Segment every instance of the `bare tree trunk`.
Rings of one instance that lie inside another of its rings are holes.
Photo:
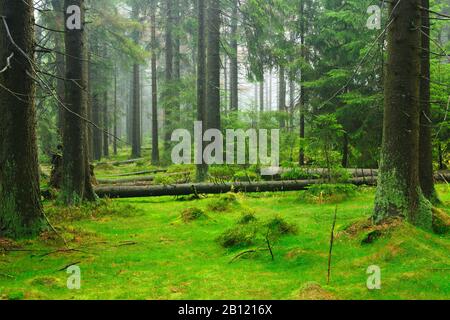
[[[168,161],[171,153],[171,138],[173,126],[173,114],[174,110],[173,97],[173,53],[174,49],[173,38],[173,27],[174,23],[173,12],[173,0],[167,0],[166,5],[166,19],[165,42],[165,84],[163,96],[164,109],[165,113],[164,130],[164,161]]]
[[[0,19],[0,61],[5,62],[13,53],[15,58],[10,60],[11,67],[0,74],[0,83],[11,91],[11,93],[0,87],[0,112],[2,119],[0,125],[0,237],[20,238],[36,235],[42,227],[43,213],[40,201],[39,179],[35,125],[36,115],[34,98],[35,94],[35,87],[33,81],[28,74],[33,74],[32,61],[34,64],[34,29],[33,4],[31,0],[22,1],[0,1],[0,15],[6,16]],[[7,24],[12,38],[28,57],[27,59],[12,43],[3,24]]]
[[[131,158],[139,158],[141,155],[141,121],[140,117],[141,115],[140,92],[140,66],[136,62],[133,66],[133,74],[132,97],[132,117],[132,127],[131,132],[132,136],[131,141],[132,147],[132,151]],[[134,4],[132,11],[132,16],[135,20],[139,20],[139,9],[138,4]],[[139,30],[134,30],[132,38],[137,45],[139,42],[140,34]]]
[[[260,112],[263,113],[264,111],[264,97],[265,99],[264,90],[265,90],[264,85],[264,72],[259,86],[259,100]]]
[[[420,187],[419,174],[419,115],[420,107],[419,100],[420,78],[420,49],[421,39],[420,30],[421,16],[419,7],[420,0],[401,1],[397,0],[390,2],[389,7],[393,18],[393,22],[388,31],[388,57],[385,81],[385,106],[382,150],[378,186],[375,203],[374,221],[378,223],[389,217],[397,216],[406,217],[411,223],[430,229],[432,225],[431,205],[423,195]],[[393,7],[397,9],[393,13]]]
[[[420,183],[424,196],[432,202],[438,202],[438,197],[434,186],[433,169],[432,135],[431,109],[430,96],[430,37],[430,22],[428,8],[429,10],[429,0],[421,0],[421,6],[426,9],[421,10],[422,18],[422,39],[420,83],[420,118],[419,151],[419,173]]]
[[[114,102],[113,109],[114,107],[113,116],[113,130],[114,138],[118,136],[118,119],[117,115],[118,111],[117,104],[117,68],[115,65],[114,72]],[[117,139],[115,138],[113,140],[113,149],[114,155],[117,155],[118,151],[117,146]]]
[[[156,12],[157,0],[152,0],[151,26],[151,40],[152,54],[151,63],[152,85],[152,165],[159,165],[160,161],[159,151],[158,116],[158,100],[157,77],[157,58],[156,54],[157,50],[156,27]]]
[[[207,82],[206,107],[208,108],[207,115],[207,128],[221,129],[220,98],[220,26],[221,22],[220,9],[220,0],[210,0],[207,12],[207,29],[208,33],[207,60]]]
[[[198,44],[197,48],[198,52],[197,57],[198,64],[197,71],[197,121],[202,122],[202,137],[205,130],[206,124],[206,62],[205,21],[205,0],[198,0]],[[206,181],[205,180],[207,176],[208,167],[203,161],[203,153],[201,156],[201,164],[197,165],[196,176],[198,182]],[[201,146],[196,147],[203,149],[203,141]]]
[[[284,117],[285,117],[286,103],[286,87],[285,74],[285,70],[284,66],[279,65],[279,91],[278,110],[280,118],[280,128],[285,128],[286,125]]]
[[[103,121],[103,127],[105,130],[103,133],[103,154],[105,157],[109,157],[109,136],[107,132],[105,131],[109,129],[109,119],[108,114],[109,110],[108,105],[108,93],[106,89],[103,93]]]
[[[238,0],[232,0],[232,4],[233,6],[232,10],[231,25],[231,41],[230,70],[230,111],[237,111],[239,102],[238,97],[238,84],[239,80],[238,71],[238,18]]]
[[[306,80],[305,75],[305,71],[303,68],[301,71],[300,102],[299,101],[300,120],[300,140],[299,163],[300,167],[305,165],[305,154],[304,150],[303,143],[305,136],[305,108],[306,96],[304,83]],[[305,17],[305,0],[301,0],[300,9],[300,26],[301,48],[301,56],[303,60],[306,60],[306,50],[305,46],[306,42]]]
[[[57,77],[56,93],[61,101],[64,102],[65,89],[65,85],[64,80],[65,72],[64,55],[56,53],[56,62],[56,73]],[[55,14],[55,28],[58,30],[63,30],[64,28],[63,0],[52,0],[52,3]],[[65,51],[64,44],[64,40],[61,34],[55,33],[54,36],[55,47],[55,51],[60,52],[60,53]],[[64,117],[64,109],[59,107],[58,106],[57,117],[57,124],[59,132],[62,138],[63,121]]]
[[[66,78],[78,80],[66,82],[66,100],[67,106],[73,113],[65,112],[63,148],[63,177],[61,195],[62,200],[69,205],[79,204],[82,200],[94,200],[95,196],[90,181],[90,172],[87,148],[87,141],[86,137],[87,133],[86,124],[80,117],[86,118],[87,112],[87,81],[88,75],[87,70],[88,66],[87,59],[87,41],[85,30],[85,4],[84,0],[65,0],[65,8],[74,5],[78,6],[81,10],[82,18],[82,28],[72,30],[66,29],[65,36],[66,51],[72,53],[66,57]],[[66,21],[69,16],[66,12]],[[83,60],[78,58],[83,56]]]

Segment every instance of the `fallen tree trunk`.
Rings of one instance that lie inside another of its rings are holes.
[[[122,161],[108,162],[100,162],[96,164],[96,166],[103,165],[111,165],[115,166],[125,164],[129,164],[134,163],[140,161],[147,160],[144,158],[139,158],[135,159],[131,159]]]
[[[207,183],[184,184],[168,185],[142,186],[102,186],[94,189],[99,197],[120,198],[143,197],[170,196],[177,196],[197,194],[220,194],[230,192],[243,192],[248,193],[263,192],[294,191],[305,190],[309,185],[316,184],[325,183],[324,180],[319,179],[315,180],[283,181],[257,182],[246,182],[224,183],[219,184]],[[356,185],[372,185],[376,183],[376,179],[369,179],[355,178],[349,182]]]
[[[143,177],[136,177],[121,179],[97,179],[98,183],[101,184],[113,185],[122,184],[126,184],[144,182],[151,182],[155,180],[155,176],[145,176]],[[192,173],[188,172],[180,172],[176,173],[167,173],[163,176],[167,177],[176,176],[180,176],[185,177],[190,175]]]
[[[346,169],[342,169],[346,171],[347,171],[348,174],[355,178],[360,177],[376,177],[378,174],[378,169],[373,169],[353,168],[350,168]],[[328,177],[328,169],[324,168],[312,168],[302,167],[304,168],[300,168],[301,172],[305,174],[307,176],[311,176],[311,178],[318,175],[325,178]],[[281,172],[278,176],[282,174],[287,173],[292,170],[294,169],[290,168],[282,168]],[[270,176],[267,177],[270,178]]]
[[[148,174],[163,173],[168,171],[165,169],[154,169],[156,170],[151,170],[135,172],[121,174],[106,176],[111,178],[116,177],[126,177],[138,175],[144,175]]]
[[[220,194],[230,192],[242,192],[246,193],[269,192],[292,191],[298,191],[307,189],[311,185],[315,184],[328,183],[323,179],[316,179],[312,180],[275,181],[249,182],[219,183],[221,184],[207,183],[181,184],[169,185],[137,186],[101,186],[94,189],[99,197],[118,198],[147,197],[170,196],[177,196],[197,194]],[[351,179],[348,183],[360,186],[364,185],[375,186],[377,182],[377,177],[360,177]],[[436,172],[435,177],[436,181],[446,182],[450,181],[450,172],[446,171],[444,172]]]

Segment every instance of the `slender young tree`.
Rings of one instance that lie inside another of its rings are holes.
[[[131,130],[132,158],[137,158],[141,157],[141,115],[140,82],[140,66],[138,63],[134,63],[133,66],[132,91],[132,102],[131,117],[132,121],[131,126]],[[139,18],[140,11],[139,4],[140,3],[134,2],[132,8],[132,18],[137,21]],[[140,31],[136,29],[133,33],[132,37],[135,44],[138,44],[140,39]]]
[[[85,120],[87,115],[87,97],[88,79],[87,47],[85,23],[85,0],[65,0],[65,20],[76,19],[81,19],[81,25],[68,28],[66,23],[65,40],[66,51],[71,53],[66,56],[66,79],[74,79],[74,81],[66,81],[66,105],[72,112],[65,112],[63,144],[63,175],[61,193],[61,197],[63,202],[69,205],[75,205],[85,200],[92,201],[96,199],[91,182],[91,172],[89,162],[87,134],[87,128]],[[80,18],[77,18],[78,11],[66,10],[70,8],[79,8],[81,14]]]
[[[431,228],[432,222],[431,206],[422,193],[419,180],[419,142],[420,80],[418,76],[420,72],[420,50],[421,36],[420,32],[421,16],[419,7],[420,0],[401,1],[396,0],[390,2],[389,9],[393,22],[388,31],[388,54],[386,70],[384,95],[385,99],[382,150],[378,185],[375,202],[374,221],[378,223],[390,217],[405,217],[413,224],[427,228]]]
[[[232,0],[232,5],[231,28],[231,38],[230,45],[231,43],[230,66],[230,111],[237,111],[239,102],[238,97],[238,87],[239,83],[238,68],[238,0]]]
[[[286,88],[285,71],[285,67],[281,65],[279,67],[279,80],[278,101],[278,110],[280,114],[280,128],[285,128],[286,124],[284,117],[285,116],[286,106]]]
[[[158,116],[158,100],[157,77],[157,49],[156,26],[156,16],[157,0],[153,0],[151,4],[151,46],[152,50],[151,61],[152,91],[152,165],[159,165],[160,161],[159,149]]]
[[[118,136],[118,116],[117,95],[117,68],[115,65],[114,70],[114,92],[113,113],[113,130],[114,138]],[[114,155],[117,155],[118,151],[117,144],[117,139],[115,138],[113,140],[113,151]]]
[[[22,1],[0,1],[0,61],[8,66],[0,71],[0,112],[2,119],[0,123],[0,237],[20,238],[36,235],[42,227],[43,213],[40,201],[39,178],[35,125],[36,117],[34,95],[35,97],[35,87],[32,79],[29,75],[34,73],[32,64],[34,64],[34,31],[33,0],[27,0]]]
[[[105,130],[103,133],[103,154],[105,157],[109,157],[109,136],[106,130],[108,130],[109,126],[109,119],[108,112],[109,114],[108,101],[108,93],[106,89],[103,93],[103,106],[102,110],[103,116],[103,126]]]

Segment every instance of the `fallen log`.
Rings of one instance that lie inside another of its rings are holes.
[[[140,161],[146,160],[146,158],[139,158],[135,159],[132,159],[120,161],[110,162],[100,162],[96,164],[96,166],[103,165],[111,165],[115,166],[125,164],[129,164],[134,163]]]
[[[149,174],[162,173],[167,172],[167,169],[154,169],[156,170],[151,170],[135,172],[120,174],[106,176],[111,178],[116,177],[126,177],[138,175],[144,175]]]
[[[118,198],[147,197],[170,196],[178,196],[196,194],[219,194],[231,192],[242,192],[246,193],[265,192],[294,191],[305,190],[308,186],[327,182],[321,179],[315,180],[281,181],[245,182],[223,183],[218,184],[210,183],[181,184],[171,185],[137,186],[101,186],[96,188],[95,191],[99,197]],[[348,182],[357,185],[375,185],[376,179],[370,178],[366,179],[356,178]]]
[[[143,182],[151,182],[155,180],[155,176],[145,176],[143,177],[136,177],[121,179],[97,179],[98,183],[101,184],[113,185],[122,184],[138,183]],[[163,175],[168,177],[172,176],[188,176],[192,173],[188,172],[179,172],[177,173],[167,173]]]
[[[249,182],[209,183],[178,184],[170,185],[131,186],[110,185],[96,187],[95,190],[99,197],[118,198],[148,197],[169,196],[177,196],[197,194],[219,194],[231,192],[242,192],[246,193],[269,192],[292,191],[306,190],[311,185],[315,184],[328,183],[323,179],[312,179],[310,180],[274,181]],[[377,182],[377,177],[360,177],[351,179],[347,182],[359,186],[365,185],[375,186]],[[450,172],[437,172],[435,176],[436,181],[446,182],[450,181]]]
[[[348,174],[355,178],[362,177],[376,177],[378,174],[378,169],[351,168],[343,169],[344,170],[346,170]],[[311,176],[311,178],[318,175],[319,176],[325,178],[328,176],[328,169],[324,168],[313,168],[303,167],[298,170],[300,170],[307,176]],[[280,174],[288,173],[290,171],[294,169],[292,168],[282,168]]]

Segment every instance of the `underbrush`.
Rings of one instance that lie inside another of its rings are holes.
[[[212,199],[208,205],[208,207],[207,205],[208,210],[215,212],[225,212],[229,211],[233,208],[235,208],[239,206],[239,202],[236,194],[230,193],[226,193],[228,194],[224,194],[217,198]]]
[[[357,191],[357,187],[351,184],[316,184],[309,187],[306,191],[302,191],[300,195],[300,200],[304,201],[308,203],[316,204],[331,203],[338,203],[347,200],[352,197],[356,195]]]
[[[237,221],[233,227],[228,229],[219,236],[216,240],[223,248],[240,248],[247,247],[251,245],[258,245],[262,246],[266,245],[268,241],[277,241],[281,236],[294,235],[298,233],[298,229],[296,225],[288,222],[284,219],[278,216],[268,219],[270,220],[261,221],[252,213],[246,213]]]
[[[88,202],[84,203],[80,206],[65,206],[56,204],[55,202],[49,203],[44,208],[47,216],[52,222],[57,223],[68,221],[74,221],[86,219],[97,219],[108,216],[127,217],[131,217],[143,214],[143,211],[136,208],[129,204],[122,204],[116,201],[109,199],[100,199],[95,202]]]

